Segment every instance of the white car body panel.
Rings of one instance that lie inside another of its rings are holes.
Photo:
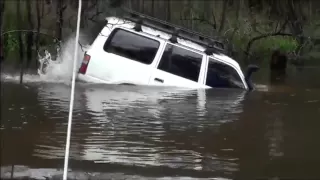
[[[168,73],[158,69],[157,68],[166,44],[171,35],[165,33],[142,25],[142,32],[137,32],[132,29],[134,27],[134,23],[129,21],[114,17],[108,17],[107,19],[108,23],[102,30],[86,53],[91,56],[90,62],[87,68],[86,74],[78,74],[78,79],[84,81],[114,84],[124,84],[122,83],[140,85],[163,86],[172,86],[190,88],[212,88],[205,85],[206,70],[209,57],[213,58],[234,68],[239,74],[246,89],[248,88],[241,69],[238,63],[234,60],[227,56],[215,54],[216,55],[208,56],[204,53],[205,48],[195,43],[178,38],[178,44],[173,44],[175,45],[183,47],[192,51],[198,51],[203,54],[202,64],[198,82],[195,82],[173,74]],[[158,41],[160,45],[153,62],[148,65],[135,61],[104,51],[103,47],[110,34],[115,28],[120,28]],[[162,79],[163,83],[155,81],[155,78]]]

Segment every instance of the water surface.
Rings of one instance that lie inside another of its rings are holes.
[[[228,179],[236,178],[241,179],[280,177],[287,178],[320,178],[320,139],[320,90],[318,85],[294,87],[277,86],[266,91],[256,91],[248,93],[240,90],[189,90],[166,88],[84,84],[78,83],[76,87],[73,118],[70,158],[70,166],[71,171],[118,173],[132,174],[147,177],[220,177]],[[16,78],[1,82],[1,166],[5,167],[13,165],[37,169],[62,169],[69,108],[70,85],[61,83],[43,82],[27,77],[25,85],[19,85]]]

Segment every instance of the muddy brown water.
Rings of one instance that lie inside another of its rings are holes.
[[[76,87],[73,119],[69,168],[73,171],[82,172],[117,173],[142,177],[179,177],[241,179],[254,179],[275,177],[297,179],[320,179],[320,90],[319,81],[311,81],[309,76],[304,79],[295,78],[296,85],[283,87],[277,86],[248,93],[240,90],[199,90],[191,91],[166,88],[102,85],[77,83]],[[42,82],[31,79],[23,85],[19,85],[17,79],[1,80],[1,163],[2,173],[10,174],[11,167],[24,168],[23,172],[31,171],[49,174],[62,169],[68,117],[70,89],[68,84]],[[311,83],[307,86],[308,78]]]

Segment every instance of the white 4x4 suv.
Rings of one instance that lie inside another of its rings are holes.
[[[102,83],[165,86],[170,86],[192,88],[233,88],[252,89],[248,79],[244,75],[238,63],[234,60],[220,52],[218,47],[214,46],[216,42],[211,43],[210,46],[203,41],[205,37],[195,33],[191,33],[176,26],[143,15],[131,14],[132,16],[124,18],[112,17],[106,18],[107,24],[96,38],[89,50],[85,53],[83,61],[78,74],[78,80]],[[187,35],[187,33],[195,35],[198,39]],[[249,74],[255,70],[255,68],[251,68]]]

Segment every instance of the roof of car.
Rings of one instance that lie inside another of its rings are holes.
[[[106,20],[108,21],[108,25],[116,25],[122,27],[129,28],[133,28],[135,23],[131,21],[127,20],[117,17],[111,16],[113,17],[107,17]],[[168,40],[171,36],[170,34],[157,30],[151,28],[146,26],[142,25],[143,32],[145,32],[152,35],[157,36],[163,39]],[[186,40],[179,38],[178,39],[178,43],[191,48],[204,52],[205,48],[205,47],[191,41]],[[215,54],[215,52],[212,56],[211,54],[210,57],[217,58],[231,64],[236,67],[240,69],[241,69],[239,65],[235,60],[224,54],[220,53],[221,54]]]

